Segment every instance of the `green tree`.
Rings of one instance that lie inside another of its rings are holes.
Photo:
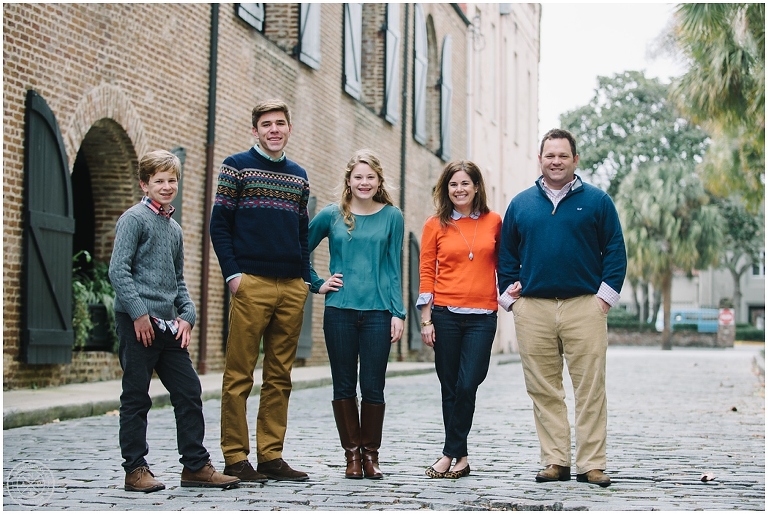
[[[705,164],[701,171],[708,188],[722,197],[737,194],[744,196],[752,212],[756,212],[763,203],[765,180],[765,4],[728,3],[692,4],[678,4],[675,14],[675,24],[670,38],[689,66],[687,73],[673,82],[671,93],[676,104],[693,122],[701,125],[712,136],[713,144],[705,159]]]
[[[694,172],[692,161],[669,161],[650,164],[632,171],[627,175],[620,186],[616,201],[623,228],[628,259],[628,279],[647,278],[662,295],[664,326],[662,334],[662,349],[671,349],[670,319],[672,278],[675,271],[691,272],[717,263],[722,236],[721,230],[722,222],[717,205],[711,204],[700,180]]]
[[[669,87],[658,80],[646,78],[642,71],[626,71],[610,77],[598,77],[598,85],[589,104],[560,116],[561,126],[573,133],[576,138],[580,158],[579,169],[592,183],[602,187],[614,198],[625,176],[645,163],[660,163],[678,160],[700,160],[706,149],[706,133],[683,118],[668,100]]]
[[[724,219],[724,235],[720,259],[720,265],[730,272],[734,286],[733,301],[737,316],[742,297],[741,286],[741,277],[756,263],[760,262],[760,254],[764,247],[764,215],[762,211],[755,215],[747,210],[742,200],[735,198],[717,200],[719,207]]]

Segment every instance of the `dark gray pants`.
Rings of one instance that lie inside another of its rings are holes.
[[[119,359],[123,371],[119,426],[119,438],[124,468],[128,473],[139,467],[148,465],[145,457],[149,451],[147,440],[147,415],[152,405],[149,393],[150,382],[154,370],[170,394],[176,420],[177,445],[181,463],[192,471],[197,471],[208,462],[210,456],[203,444],[205,428],[202,406],[200,380],[192,365],[192,361],[186,348],[182,349],[181,344],[169,330],[163,332],[152,322],[156,337],[151,346],[145,347],[136,339],[133,322],[127,313],[116,312],[116,330],[119,340]]]

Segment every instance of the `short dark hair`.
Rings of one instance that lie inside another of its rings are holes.
[[[252,126],[257,128],[257,124],[260,117],[268,112],[279,111],[284,113],[288,125],[291,125],[291,116],[290,111],[286,103],[278,99],[273,99],[260,102],[252,109]]]
[[[577,154],[576,143],[575,138],[572,133],[567,130],[563,129],[550,129],[543,137],[540,146],[539,154],[540,156],[543,152],[544,143],[548,140],[553,139],[568,139],[571,149],[574,158]]]

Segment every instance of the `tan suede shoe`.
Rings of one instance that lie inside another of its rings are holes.
[[[608,487],[611,483],[611,479],[601,470],[597,469],[593,469],[583,474],[577,474],[577,482],[585,482],[603,487]]]
[[[154,478],[153,474],[147,466],[142,466],[126,474],[124,489],[128,491],[142,492],[147,493],[165,489],[165,485]]]
[[[185,466],[181,475],[181,487],[215,487],[225,489],[229,489],[237,486],[240,482],[239,478],[219,473],[215,470],[210,461],[199,470],[194,472]]]
[[[548,465],[542,470],[538,472],[535,478],[537,483],[538,482],[569,481],[571,478],[570,467],[552,464]]]

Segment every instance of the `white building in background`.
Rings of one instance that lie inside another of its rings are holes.
[[[510,201],[516,194],[532,185],[540,173],[537,163],[540,36],[541,5],[514,3],[469,3],[460,4],[471,24],[468,31],[467,58],[469,72],[467,112],[468,128],[467,157],[479,165],[485,177],[490,208],[503,216]],[[506,353],[518,350],[512,313],[500,312],[494,351]]]

